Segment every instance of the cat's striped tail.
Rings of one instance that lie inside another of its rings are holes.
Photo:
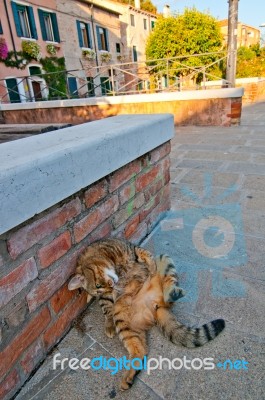
[[[192,348],[202,346],[215,338],[222,332],[225,327],[225,321],[222,319],[217,319],[210,322],[206,324],[199,328],[191,328],[184,325],[177,321],[173,313],[169,309],[163,308],[159,308],[157,311],[157,323],[166,337],[175,344],[180,344],[186,347]]]

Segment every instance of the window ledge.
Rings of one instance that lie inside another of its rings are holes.
[[[21,40],[34,41],[36,41],[38,39],[25,37],[20,37]]]
[[[61,44],[59,42],[46,40],[45,43],[50,44],[52,44],[58,46]]]

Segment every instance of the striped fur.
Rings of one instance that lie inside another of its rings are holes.
[[[92,296],[97,296],[105,318],[105,331],[108,337],[113,337],[116,332],[127,350],[131,359],[137,358],[142,359],[147,353],[146,333],[153,325],[158,325],[166,337],[175,344],[180,344],[187,347],[196,347],[201,346],[213,339],[224,329],[225,324],[223,320],[216,320],[204,325],[200,328],[190,328],[178,322],[170,309],[173,303],[184,295],[184,291],[178,286],[178,276],[172,259],[165,255],[158,256],[155,260],[147,250],[141,248],[117,239],[108,239],[94,243],[88,247],[79,259],[76,274],[69,283],[70,290],[82,287]],[[126,370],[122,378],[121,389],[126,390],[131,386],[138,371],[132,369]]]

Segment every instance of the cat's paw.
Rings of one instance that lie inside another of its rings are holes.
[[[110,324],[108,325],[106,325],[105,328],[105,333],[107,337],[112,338],[115,336],[116,331],[114,325]]]
[[[182,288],[178,287],[175,287],[166,295],[165,300],[167,302],[175,302],[181,298],[185,296],[185,292]]]

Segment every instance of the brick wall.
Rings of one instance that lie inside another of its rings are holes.
[[[1,106],[4,118],[6,124],[37,123],[66,123],[74,125],[118,115],[125,114],[143,114],[170,113],[174,115],[174,125],[181,125],[222,126],[228,126],[239,124],[241,114],[242,98],[243,90],[239,88],[235,89],[230,88],[213,90],[148,94],[120,96],[101,98],[95,98],[75,100],[67,100],[58,102],[54,101],[22,105],[14,104]],[[238,111],[237,116],[233,118],[235,102],[237,103]]]
[[[146,236],[161,217],[161,213],[169,208],[169,163],[170,141],[160,146],[112,173],[19,226],[0,236],[0,260],[1,272],[0,279],[2,316],[0,330],[0,398],[9,399],[17,391],[48,352],[62,337],[70,327],[72,321],[86,306],[86,294],[68,291],[66,282],[75,269],[76,260],[81,251],[91,242],[109,235],[126,238],[138,244]]]
[[[241,81],[235,86],[243,86],[244,88],[244,94],[242,100],[244,105],[245,104],[249,104],[254,103],[258,101],[264,101],[265,99],[265,79],[263,78],[264,79],[254,81],[252,82],[247,82],[246,78],[244,83],[244,79],[238,81]]]

